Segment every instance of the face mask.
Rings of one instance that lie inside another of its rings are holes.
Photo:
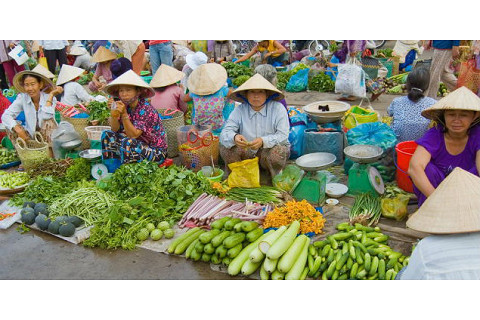
[[[139,96],[138,95],[130,99],[125,101],[126,100],[122,100],[123,103],[127,106],[128,106],[137,100]]]

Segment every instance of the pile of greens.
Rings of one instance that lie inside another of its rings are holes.
[[[107,125],[108,123],[108,119],[110,116],[110,110],[108,106],[107,102],[104,102],[92,101],[88,104],[87,108],[89,111],[89,121],[94,121],[94,120],[98,121],[98,125]]]
[[[249,79],[251,78],[251,77],[247,75],[243,75],[238,77],[233,80],[233,85],[237,87],[241,86],[244,83]]]
[[[280,90],[285,90],[287,84],[292,76],[294,75],[300,70],[309,68],[306,64],[300,63],[299,62],[292,70],[283,72],[278,72],[277,75],[277,88]]]
[[[82,158],[77,158],[73,160],[73,164],[66,170],[65,178],[69,181],[71,182],[75,182],[85,180],[89,180],[91,177],[91,166],[90,162],[86,159]]]
[[[56,200],[79,187],[77,183],[72,183],[63,178],[61,178],[50,176],[39,176],[21,193],[15,194],[10,201],[16,206],[22,206],[24,202],[29,201],[37,203],[41,202],[50,205]]]
[[[238,77],[241,76],[250,76],[250,77],[254,75],[254,71],[250,68],[244,65],[240,64],[236,64],[232,62],[227,62],[222,64],[222,65],[227,71],[228,77],[233,79]]]
[[[309,79],[308,85],[308,89],[313,91],[326,92],[333,92],[335,89],[335,83],[329,76],[324,73],[320,73]]]
[[[374,55],[378,58],[388,58],[393,57],[393,49],[389,48],[384,48],[386,49],[380,49],[376,51],[376,55]]]
[[[81,76],[79,80],[78,81],[79,84],[84,85],[88,84],[92,80],[94,73],[90,72],[88,74]]]

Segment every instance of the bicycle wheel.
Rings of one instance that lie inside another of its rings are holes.
[[[374,45],[374,49],[376,49],[380,48],[385,45],[386,40],[370,40],[373,44]]]
[[[315,55],[318,53],[328,49],[329,45],[328,41],[324,40],[312,40],[308,43],[307,47],[310,53],[310,55],[314,56]]]

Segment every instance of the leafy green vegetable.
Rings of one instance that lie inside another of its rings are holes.
[[[32,201],[36,203],[41,202],[50,205],[57,199],[70,192],[78,188],[78,184],[72,184],[64,179],[50,176],[45,177],[41,176],[34,180],[31,184],[27,186],[25,190],[21,193],[15,194],[10,201],[17,206],[22,206],[24,202],[28,201]]]
[[[242,85],[244,83],[249,79],[251,78],[251,77],[247,75],[243,75],[238,77],[233,80],[233,85],[238,87]]]
[[[92,80],[94,73],[90,72],[88,74],[81,76],[81,77],[78,81],[79,84],[84,85],[88,84]]]
[[[232,62],[227,62],[222,64],[222,65],[227,71],[228,77],[231,78],[236,78],[240,76],[250,76],[250,77],[254,75],[254,73],[253,69],[241,64],[236,64]]]
[[[287,84],[292,76],[294,75],[300,70],[309,68],[306,64],[300,63],[299,62],[292,70],[283,72],[278,72],[277,75],[277,88],[280,90],[285,90]]]
[[[68,181],[75,182],[83,180],[89,180],[91,176],[91,166],[88,160],[83,158],[76,158],[78,159],[74,159],[73,163],[66,171],[66,172],[65,176]]]
[[[309,79],[308,85],[308,89],[313,91],[326,92],[333,92],[335,88],[335,83],[329,76],[324,73],[320,73]]]
[[[107,102],[90,101],[87,107],[89,111],[89,121],[93,121],[94,120],[98,121],[98,125],[107,125],[108,123],[108,119],[110,116],[110,110],[108,106]]]

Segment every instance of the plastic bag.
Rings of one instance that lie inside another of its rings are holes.
[[[39,60],[39,64],[46,68],[48,71],[48,65],[46,57],[40,57]]]
[[[290,159],[295,159],[303,155],[304,133],[307,128],[308,122],[308,116],[300,110],[294,107],[289,107],[288,110],[290,126],[289,138],[290,146]]]
[[[407,207],[410,199],[409,195],[398,194],[395,198],[382,198],[381,200],[382,216],[400,221],[404,219],[407,215]]]
[[[286,86],[286,91],[291,92],[299,92],[304,91],[307,89],[308,83],[308,74],[310,69],[306,68],[308,69],[303,69],[298,71],[296,74],[291,77]]]
[[[273,186],[286,192],[291,192],[301,180],[305,172],[295,165],[287,165],[282,172],[273,178],[272,183],[273,181]]]
[[[83,140],[80,136],[76,131],[73,125],[66,121],[61,121],[56,129],[52,132],[51,136],[52,140],[52,146],[54,158],[58,159],[62,158],[62,150],[61,146],[63,143],[75,140]]]
[[[338,67],[338,73],[335,84],[335,92],[358,97],[366,97],[365,73],[361,67],[352,62],[353,63],[339,64]]]
[[[306,154],[318,152],[325,152],[334,154],[337,158],[333,165],[340,165],[343,161],[344,137],[342,132],[320,132],[316,129],[309,129],[304,132],[303,154]]]
[[[259,161],[258,157],[228,164],[228,167],[232,170],[227,180],[228,184],[230,188],[238,187],[245,188],[255,188],[260,187],[260,176]]]
[[[480,84],[480,70],[477,69],[476,62],[474,59],[472,59],[462,63],[460,68],[459,75],[457,83],[457,88],[460,88],[461,86],[465,86],[476,94],[479,92]]]
[[[373,109],[369,109],[363,108],[359,106],[353,106],[345,113],[344,120],[344,126],[349,129],[351,129],[361,124],[365,123],[378,122],[378,115]]]

